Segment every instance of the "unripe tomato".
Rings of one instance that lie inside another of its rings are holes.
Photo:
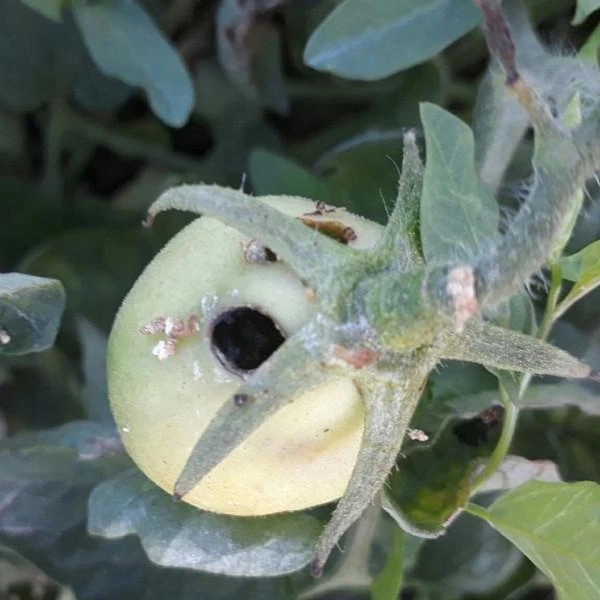
[[[170,493],[199,437],[219,407],[230,399],[242,381],[268,357],[284,339],[298,330],[316,310],[315,299],[290,268],[268,255],[265,261],[252,262],[258,245],[236,230],[210,218],[198,218],[175,236],[145,269],[122,304],[110,337],[108,359],[109,389],[111,404],[125,447],[140,469],[159,486]],[[183,500],[203,509],[224,514],[252,516],[302,509],[338,499],[344,492],[359,450],[363,420],[362,402],[351,379],[330,381],[295,400],[268,420],[205,477]],[[308,223],[325,222],[324,230],[351,228],[344,242],[355,248],[371,248],[383,233],[383,227],[340,209],[332,212],[308,200],[284,197],[262,197],[265,202],[294,217],[301,217]],[[188,331],[173,343],[162,330],[148,335],[149,324],[159,319],[180,319]]]

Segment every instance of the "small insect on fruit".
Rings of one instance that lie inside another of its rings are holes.
[[[292,270],[259,243],[214,219],[201,217],[172,239],[144,271],[123,303],[111,333],[108,358],[111,405],[128,452],[146,475],[171,494],[192,449],[217,410],[228,401],[243,405],[245,399],[234,395],[237,388],[291,335],[300,329],[315,312],[310,291]],[[340,378],[326,381],[274,415],[183,498],[186,502],[210,511],[235,515],[258,515],[297,510],[334,500],[342,496],[358,454],[363,424],[363,406],[352,380]],[[318,210],[320,205],[304,199],[268,197],[259,199],[289,215],[309,221],[308,226],[317,229],[322,221],[328,233],[347,232],[338,241],[356,249],[372,247],[382,235],[383,227],[340,209]],[[259,255],[266,260],[248,260]]]

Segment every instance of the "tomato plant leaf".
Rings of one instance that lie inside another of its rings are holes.
[[[19,263],[19,268],[40,276],[60,278],[67,292],[67,309],[85,316],[98,326],[108,330],[123,297],[136,278],[164,241],[158,230],[149,233],[138,226],[134,229],[122,230],[103,228],[76,229],[54,238],[37,251],[29,254]]]
[[[91,533],[113,539],[137,533],[150,559],[158,565],[238,576],[256,577],[281,575],[300,569],[310,561],[313,548],[321,528],[320,521],[303,513],[275,515],[258,519],[234,517],[205,512],[184,503],[175,504],[171,496],[159,488],[135,468],[113,479],[100,484],[92,493],[90,498],[88,528]],[[151,513],[152,519],[146,518]]]
[[[321,155],[316,164],[316,172],[330,185],[338,191],[344,206],[351,211],[381,223],[385,223],[389,214],[386,204],[392,206],[398,190],[398,166],[403,158],[401,153],[403,130],[382,128],[377,130],[373,129],[350,136]],[[373,187],[373,181],[377,181],[377,191]]]
[[[467,445],[459,440],[451,427],[446,427],[435,443],[424,452],[415,451],[398,461],[396,470],[391,473],[387,481],[387,493],[389,498],[402,512],[403,517],[420,529],[432,532],[432,536],[436,536],[443,532],[445,525],[457,511],[466,505],[471,494],[470,485],[471,478],[480,460],[486,458],[491,452],[499,427],[495,429],[489,440],[477,445]]]
[[[86,108],[102,109],[113,108],[127,98],[131,89],[120,81],[106,76],[98,70],[85,48],[70,12],[65,10],[63,23],[57,23],[32,10],[17,0],[3,0],[0,4],[0,77],[2,81],[0,88],[0,98],[11,110],[26,111],[36,109],[43,103],[59,97],[73,96]],[[32,39],[36,40],[35,44],[30,43]]]
[[[128,600],[163,600],[168,597],[184,600],[197,600],[199,590],[212,600],[238,600],[242,597],[294,600],[295,596],[284,578],[253,579],[228,578],[182,569],[168,569],[151,563],[136,537],[130,536],[117,540],[88,535],[86,525],[88,496],[94,486],[132,466],[124,452],[113,426],[97,423],[79,421],[49,430],[12,436],[0,442],[0,495],[3,501],[0,510],[0,544],[6,544],[43,569],[47,574],[69,586],[80,600],[105,600],[110,597]]]
[[[574,284],[566,297],[561,300],[558,307],[558,315],[562,314],[575,303],[600,285],[600,241],[596,241],[584,248],[574,255],[563,257],[559,260],[564,279],[574,282]]]
[[[598,510],[600,503],[600,485],[592,482],[564,483],[552,483],[531,481],[512,490],[498,500],[487,510],[477,505],[470,505],[469,511],[482,518],[515,544],[552,581],[561,598],[596,598],[600,593],[600,548],[598,541],[600,534],[600,516]]]
[[[64,4],[64,0],[21,0],[21,2],[48,18],[56,22],[62,22],[62,8]]]
[[[600,8],[600,0],[577,0],[577,6],[575,14],[571,24],[578,25],[584,22],[592,13]]]
[[[468,0],[426,0],[419,2],[408,0],[380,0],[366,12],[363,0],[345,0],[322,22],[309,39],[304,52],[304,61],[311,67],[347,78],[367,80],[380,79],[429,59],[476,26],[481,17],[474,4]]]
[[[82,396],[87,419],[109,423],[114,423],[113,417],[109,407],[108,396],[106,364],[107,346],[107,335],[89,320],[79,314],[76,319],[76,325],[82,352],[82,367],[85,381]]]
[[[112,0],[91,3],[79,0],[72,5],[73,13],[89,52],[101,71],[107,75],[115,77],[130,85],[142,87],[148,95],[150,105],[157,116],[170,126],[179,127],[186,123],[194,104],[194,88],[188,71],[172,44],[164,36],[144,9],[134,1]]]
[[[583,46],[579,49],[578,56],[584,61],[590,62],[595,65],[598,61],[598,50],[600,46],[600,25],[597,25],[587,39]]]
[[[331,186],[320,180],[307,169],[294,161],[279,154],[265,149],[260,148],[252,151],[249,160],[249,174],[253,189],[258,195],[277,194],[303,196],[311,199],[329,203],[333,200],[334,194]]]
[[[467,260],[498,237],[498,208],[494,198],[483,191],[475,168],[473,134],[468,126],[450,113],[432,104],[424,103],[421,107],[421,117],[425,132],[427,154],[421,204],[421,239],[424,255],[427,261],[448,261],[449,257]]]
[[[596,390],[590,390],[578,383],[566,382],[555,384],[549,384],[539,383],[531,385],[519,400],[519,408],[524,409],[548,409],[566,406],[576,406],[588,415],[600,415],[600,399]],[[476,414],[487,407],[500,403],[498,390],[485,390],[468,395],[452,397],[445,402],[447,411],[456,411],[455,414],[467,416]]]
[[[53,345],[65,305],[65,291],[60,281],[16,273],[0,274],[0,354],[22,354],[44,350]]]
[[[583,279],[600,282],[600,241],[596,241],[581,250],[575,254],[561,258],[560,262],[563,278],[573,282],[576,284]]]
[[[407,578],[407,585],[416,585],[429,591],[432,597],[438,597],[447,600],[458,600],[471,595],[486,595],[508,579],[519,569],[523,561],[522,555],[510,542],[484,523],[477,520],[470,515],[462,513],[452,524],[445,535],[423,544],[415,567]],[[490,564],[496,565],[494,569],[490,569]]]
[[[466,363],[450,363],[431,377],[431,389],[422,399],[411,423],[411,427],[425,431],[430,436],[430,442],[422,442],[406,440],[401,450],[407,455],[434,442],[443,431],[449,421],[456,418],[467,419],[477,417],[482,411],[500,404],[500,400],[496,378],[481,367]],[[586,414],[600,416],[600,399],[596,390],[574,382],[567,381],[554,384],[538,383],[529,386],[526,392],[519,400],[518,406],[523,410],[549,409],[570,406],[576,407]]]
[[[0,442],[0,496],[3,500],[0,509],[0,543],[6,543],[53,577],[70,585],[82,600],[100,600],[107,597],[124,597],[143,588],[143,575],[139,568],[144,560],[143,552],[135,540],[130,539],[121,544],[98,538],[90,538],[85,531],[87,496],[92,488],[107,477],[113,476],[131,464],[123,452],[114,428],[94,423],[76,422],[54,429],[10,437]],[[96,577],[103,569],[110,565],[110,578]],[[79,549],[74,556],[73,548]]]

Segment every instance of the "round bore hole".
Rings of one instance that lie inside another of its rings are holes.
[[[281,330],[271,317],[254,308],[248,307],[234,307],[220,314],[213,322],[211,336],[212,346],[221,363],[229,370],[236,372],[246,373],[256,369],[273,354],[281,344],[285,341],[285,337]]]

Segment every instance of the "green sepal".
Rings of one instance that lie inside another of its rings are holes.
[[[290,338],[240,386],[232,398],[220,408],[194,447],[175,485],[174,496],[181,498],[191,491],[206,475],[251,434],[267,419],[281,408],[294,400],[300,393],[316,386],[331,378],[331,372],[319,367],[319,360],[328,348],[326,326],[320,319],[310,322]]]
[[[316,545],[312,570],[314,576],[320,576],[329,555],[342,536],[363,513],[382,488],[399,452],[412,415],[420,397],[428,369],[422,365],[427,361],[421,356],[414,355],[403,366],[402,385],[398,385],[397,379],[391,378],[389,382],[378,380],[356,380],[362,394],[365,411],[365,420],[361,446],[349,483],[332,516]]]
[[[463,333],[452,338],[442,351],[442,359],[451,359],[479,363],[489,367],[511,371],[524,372],[539,375],[549,375],[572,378],[586,378],[592,375],[591,367],[564,351],[544,341],[521,333],[496,326],[479,319],[473,319],[467,324]]]
[[[404,136],[403,155],[401,173],[398,184],[398,192],[396,202],[385,231],[379,251],[394,256],[394,262],[398,262],[403,270],[407,270],[415,265],[423,263],[418,236],[419,210],[422,195],[424,167],[416,140],[415,131],[408,131]]]
[[[326,302],[327,298],[338,297],[339,287],[344,278],[344,273],[350,273],[355,268],[352,259],[361,260],[359,251],[353,250],[304,225],[300,220],[288,216],[258,199],[240,191],[215,185],[185,185],[167,190],[149,208],[146,224],[150,224],[158,213],[172,209],[188,211],[213,217],[259,241],[276,253],[280,259],[294,269],[300,278],[317,291],[320,300]],[[323,256],[323,260],[314,258]]]

